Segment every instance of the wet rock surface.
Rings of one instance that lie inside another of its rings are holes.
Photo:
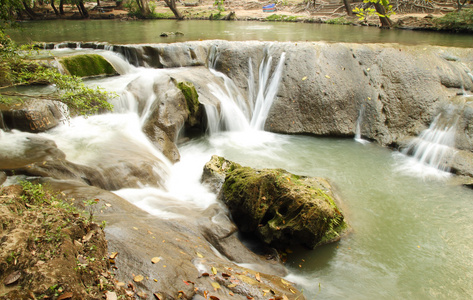
[[[98,222],[106,221],[105,231],[110,251],[118,253],[113,260],[114,268],[118,280],[136,295],[146,295],[151,298],[155,294],[163,299],[169,299],[201,297],[208,298],[212,296],[222,299],[246,299],[250,297],[261,299],[268,297],[281,297],[285,296],[289,299],[304,299],[303,295],[290,283],[280,277],[285,275],[285,268],[278,263],[269,261],[250,252],[234,235],[234,226],[221,208],[210,207],[208,212],[201,213],[195,212],[201,217],[164,220],[150,215],[123,199],[107,191],[74,182],[68,182],[47,179],[53,188],[59,189],[69,196],[74,198],[76,205],[83,205],[83,199],[97,199],[95,204],[86,207],[94,216]],[[215,249],[223,248],[232,249],[235,260],[244,262],[254,265],[254,271],[239,266],[230,260],[225,251],[221,252],[224,256],[216,253]],[[220,210],[221,217],[212,220],[216,210]]]
[[[40,99],[32,99],[30,100],[26,100],[12,105],[0,104],[0,115],[3,115],[3,123],[0,116],[0,128],[6,127],[2,129],[15,129],[28,132],[42,132],[53,128],[67,120],[64,111],[64,104],[57,101],[53,101]]]
[[[325,179],[295,175],[281,169],[254,169],[247,167],[243,167],[222,157],[213,156],[210,162],[205,165],[203,179],[203,183],[208,182],[217,187],[225,176],[220,193],[220,197],[230,210],[233,219],[242,232],[248,232],[256,234],[265,243],[280,248],[288,245],[301,244],[309,248],[314,248],[320,245],[338,240],[341,234],[347,227],[343,216],[335,203],[335,196],[330,185]]]

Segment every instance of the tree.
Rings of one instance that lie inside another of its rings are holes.
[[[143,18],[144,17],[149,17],[147,16],[151,15],[151,11],[150,9],[148,0],[136,0],[136,3],[140,12]]]
[[[344,5],[346,9],[348,15],[351,16],[353,15],[353,10],[352,10],[349,2],[351,1],[349,0],[343,0]]]
[[[184,17],[177,8],[176,1],[174,0],[164,0],[166,4],[170,9],[173,13],[175,17],[179,20],[185,19],[184,18]]]
[[[79,11],[80,15],[84,18],[88,18],[89,16],[87,9],[85,8],[83,0],[75,0],[75,3]]]
[[[460,11],[461,11],[461,9],[465,6],[468,1],[469,0],[456,0],[457,6],[457,10]]]
[[[353,11],[361,20],[366,19],[367,16],[372,15],[376,15],[380,18],[381,28],[388,28],[392,27],[392,20],[388,17],[395,13],[393,10],[392,6],[388,0],[363,0],[364,4],[362,8],[355,8]],[[373,6],[374,8],[370,7]]]

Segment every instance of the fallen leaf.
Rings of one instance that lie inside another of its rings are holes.
[[[152,263],[154,264],[158,263],[161,259],[160,257],[153,257],[151,260]]]
[[[290,288],[288,289],[294,294],[296,294],[296,291]]]
[[[137,227],[133,227],[134,230],[138,230],[138,228]]]
[[[6,277],[3,283],[6,285],[9,285],[15,283],[21,276],[21,271],[15,271]]]
[[[135,282],[139,282],[143,280],[145,278],[141,275],[136,275],[133,279]]]
[[[289,286],[290,284],[290,283],[283,279],[281,279],[281,281],[284,285]]]
[[[307,76],[304,76],[302,79],[302,81],[305,81],[307,78]]]
[[[211,284],[215,291],[220,288],[221,288],[219,284],[220,283],[215,282],[211,282]]]
[[[219,298],[215,296],[210,296],[209,298],[213,300],[219,300]]]
[[[370,71],[370,68],[365,69],[368,71]]]
[[[158,280],[156,279],[153,280],[156,282],[158,282]]]
[[[205,272],[200,275],[206,277],[210,275],[209,273]]]
[[[255,276],[256,280],[260,282],[261,282],[261,278],[259,273],[256,273]]]
[[[285,295],[283,295],[283,300],[289,300],[287,296]]]
[[[205,299],[207,299],[207,296],[209,292],[206,290],[203,292]]]
[[[117,300],[117,296],[115,292],[112,292],[108,291],[104,294],[106,295],[106,300]]]
[[[187,285],[189,285],[189,283],[187,281],[183,280],[182,281]]]
[[[330,79],[331,77],[329,75],[325,75],[326,78]]]
[[[83,242],[88,242],[92,237],[95,232],[95,230],[94,232],[93,230],[89,232],[82,238]]]
[[[232,275],[230,275],[226,273],[222,273],[221,275],[223,276],[221,277],[228,278]]]
[[[117,257],[118,253],[119,252],[112,252],[109,257],[111,259],[115,259]]]
[[[211,271],[215,276],[217,273],[217,269],[215,267],[211,267]]]
[[[111,204],[107,203],[105,203],[105,206],[109,207],[113,206]]]
[[[227,284],[227,288],[232,288],[237,286],[237,284],[233,283],[228,285]]]
[[[67,292],[65,293],[64,293],[57,298],[57,300],[61,300],[70,299],[73,297],[73,293],[71,292]]]
[[[155,298],[159,300],[163,300],[164,299],[162,295],[158,293],[155,293],[153,294]]]
[[[204,256],[198,252],[196,252],[196,254],[199,258],[203,258]]]

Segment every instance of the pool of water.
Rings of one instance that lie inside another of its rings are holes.
[[[382,30],[378,28],[305,23],[294,23],[243,21],[230,22],[225,21],[188,20],[184,21],[168,20],[127,21],[113,20],[54,20],[52,21],[41,21],[21,22],[19,28],[7,30],[11,37],[18,43],[26,43],[34,41],[47,42],[80,41],[97,41],[115,44],[158,43],[166,43],[198,40],[219,39],[234,41],[259,40],[264,41],[317,41],[363,43],[396,43],[412,45],[433,45],[463,47],[473,47],[472,35],[460,34],[451,34],[435,32],[425,32],[405,30]],[[181,36],[160,37],[161,32],[176,32],[176,30],[185,34]]]

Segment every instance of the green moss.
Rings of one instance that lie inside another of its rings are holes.
[[[105,75],[116,75],[117,73],[113,67],[106,59],[99,55],[95,54],[85,54],[81,55],[76,55],[60,59],[60,62],[70,75],[82,77],[94,76]]]
[[[185,98],[187,106],[187,110],[189,115],[187,122],[186,120],[186,125],[191,126],[191,127],[200,124],[201,115],[202,113],[201,104],[198,98],[199,97],[194,85],[190,82],[179,82],[175,84],[181,91]]]
[[[433,20],[438,26],[440,30],[446,30],[460,32],[473,32],[473,8],[466,9],[462,9],[461,11],[457,11],[449,13],[440,18]]]
[[[273,14],[267,17],[266,18],[267,21],[278,21],[291,22],[295,22],[297,21],[299,17],[297,16],[280,15],[276,14]]]

